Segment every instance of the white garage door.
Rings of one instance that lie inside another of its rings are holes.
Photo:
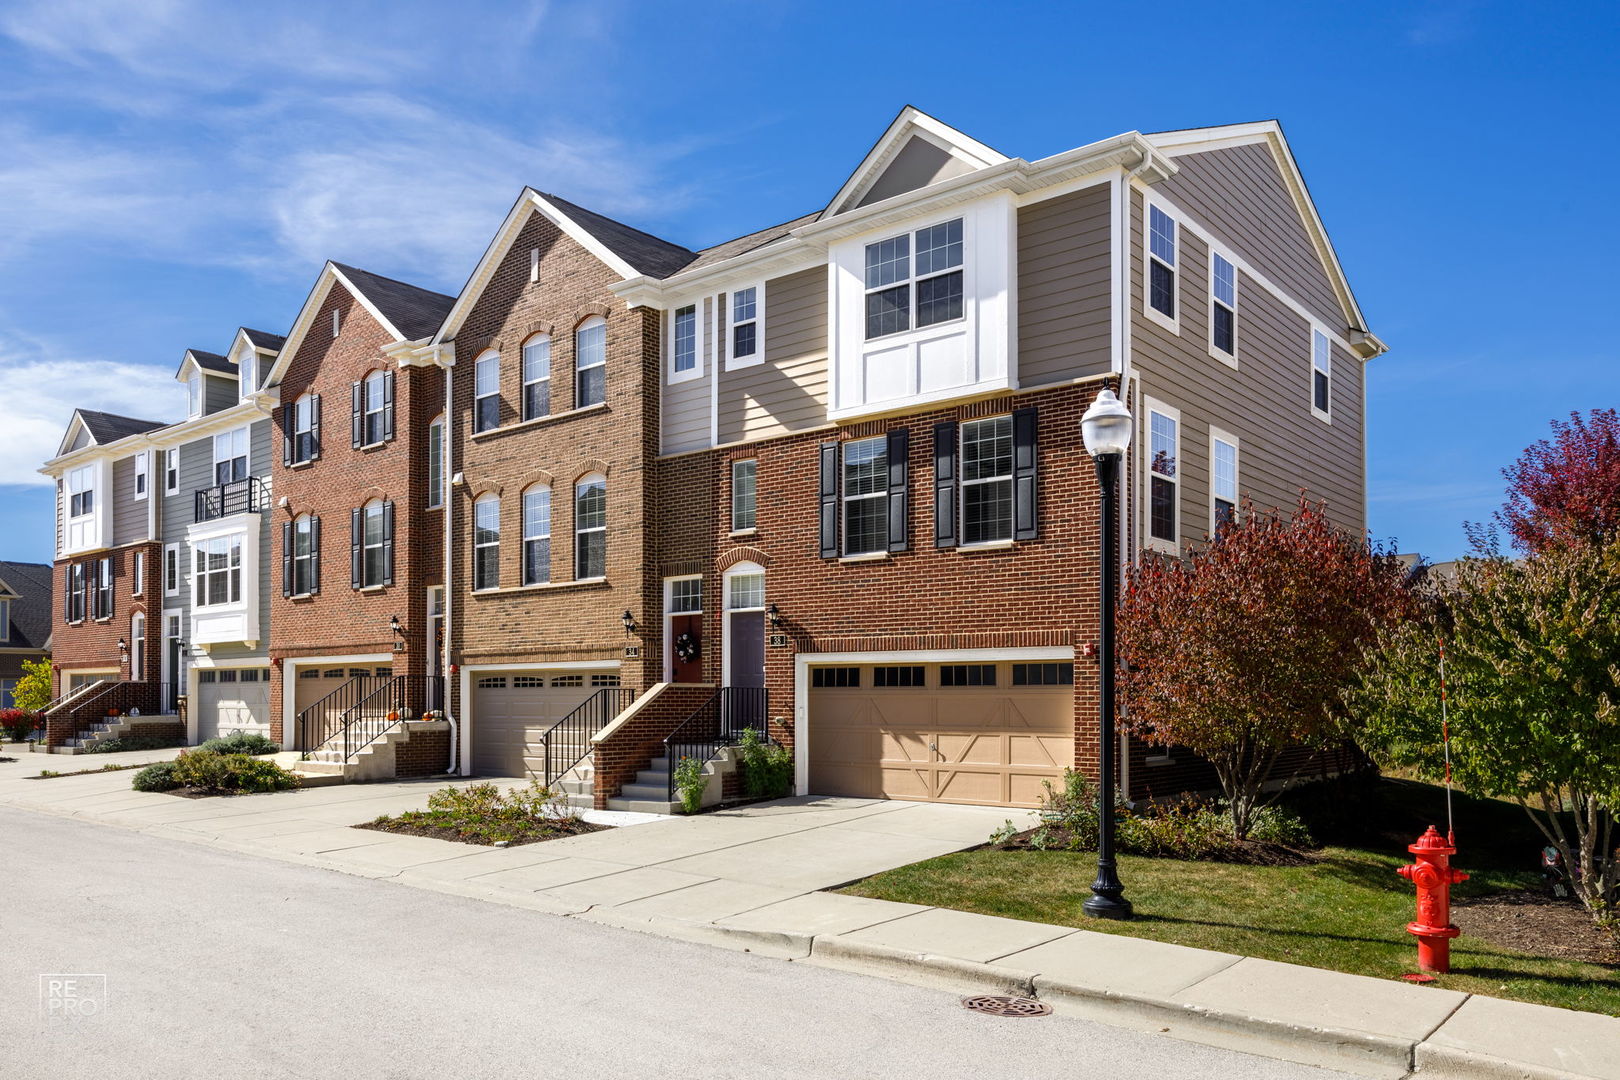
[[[472,676],[473,718],[470,726],[472,767],[478,774],[492,776],[525,776],[530,766],[526,760],[538,750],[539,737],[602,688],[619,686],[620,675],[609,672],[486,672]],[[535,771],[543,772],[543,760],[534,756]]]
[[[1064,769],[1075,764],[1073,664],[1005,662],[994,663],[868,665],[812,668],[808,746],[810,791],[819,794],[1026,807],[1039,806],[1045,780],[1060,788]]]
[[[241,669],[205,669],[198,672],[198,690],[197,713],[199,741],[239,731],[259,732],[267,735],[269,731],[269,673],[267,668],[245,668]]]

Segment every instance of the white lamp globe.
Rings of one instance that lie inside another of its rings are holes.
[[[1131,414],[1111,389],[1104,388],[1095,399],[1082,418],[1081,422],[1083,439],[1087,451],[1094,457],[1124,454],[1130,445],[1133,425]]]

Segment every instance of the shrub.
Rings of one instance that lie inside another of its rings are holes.
[[[1300,815],[1282,806],[1273,805],[1264,808],[1256,813],[1250,835],[1256,841],[1294,848],[1307,849],[1315,846],[1315,840],[1308,826]]]
[[[13,688],[13,701],[20,710],[37,712],[44,709],[53,699],[53,669],[50,659],[42,658],[38,660],[22,660],[23,673]]]
[[[675,768],[673,779],[684,813],[695,814],[701,809],[703,795],[710,779],[703,771],[704,763],[695,758],[683,756]]]
[[[237,731],[229,735],[208,740],[199,745],[198,749],[230,754],[262,755],[280,752],[280,746],[262,734],[254,732]]]
[[[99,741],[84,748],[83,753],[108,753],[171,748],[185,745],[184,737],[178,736],[147,735],[127,735]]]
[[[23,709],[9,708],[0,711],[0,731],[3,731],[8,741],[20,742],[28,740],[40,724],[39,719],[32,713]]]
[[[503,790],[493,783],[487,781],[462,787],[444,787],[430,796],[428,802],[428,813],[493,822],[521,823],[535,819],[554,821],[566,821],[578,819],[578,812],[566,804],[564,793],[545,786],[536,779],[526,787]]]
[[[241,754],[221,754],[211,750],[198,749],[181,755],[173,762],[172,776],[178,787],[193,787],[213,793],[247,792],[253,793],[283,790],[298,786],[299,778],[275,763]]]
[[[174,778],[175,762],[165,761],[150,765],[137,772],[131,781],[134,790],[148,792],[162,792],[172,790],[182,785]]]
[[[794,774],[794,762],[792,752],[782,745],[766,741],[756,729],[746,728],[738,748],[741,766],[743,792],[748,798],[781,798],[791,793]]]

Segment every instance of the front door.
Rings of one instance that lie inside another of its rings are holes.
[[[180,635],[181,617],[177,614],[166,614],[164,618],[165,640],[162,711],[168,716],[177,713],[177,697],[183,693],[185,684],[184,657]]]
[[[701,654],[702,614],[678,614],[670,618],[671,664],[672,681],[678,683],[702,683],[702,658]]]
[[[726,647],[724,685],[728,688],[726,725],[733,733],[744,727],[753,727],[762,731],[766,729],[765,681],[765,579],[763,570],[750,564],[742,564],[727,575],[726,583]]]

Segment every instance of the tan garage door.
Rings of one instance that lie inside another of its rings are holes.
[[[1038,806],[1045,780],[1058,781],[1074,760],[1074,707],[1072,663],[999,662],[955,665],[901,664],[812,668],[808,745],[810,790],[819,794],[1026,807]]]
[[[364,679],[363,688],[357,687],[355,693],[360,694],[382,687],[392,676],[392,666],[387,664],[314,666],[301,664],[297,669],[294,694],[294,721],[312,706],[322,702],[352,679]],[[323,715],[312,731],[330,730],[338,721],[345,703],[352,703],[349,695],[340,701],[328,703]],[[301,749],[312,749],[301,745]]]
[[[482,672],[472,675],[473,717],[470,725],[472,766],[479,775],[516,777],[528,775],[528,758],[537,747],[539,737],[600,689],[619,685],[619,674],[610,672]],[[542,767],[539,757],[535,758],[536,769]]]

